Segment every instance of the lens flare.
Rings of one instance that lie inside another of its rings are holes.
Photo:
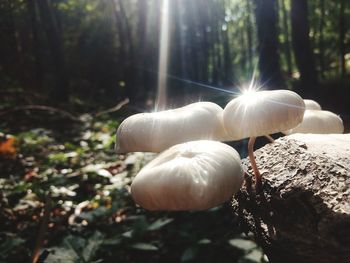
[[[248,105],[252,105],[255,104],[259,97],[259,94],[256,89],[246,89],[242,91],[242,96],[241,94],[240,99],[241,103],[248,106]]]

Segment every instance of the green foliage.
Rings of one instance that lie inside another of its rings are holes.
[[[44,236],[45,244],[41,249],[40,260],[47,262],[108,262],[117,260],[123,262],[209,262],[218,261],[222,262],[233,262],[244,259],[259,248],[239,246],[231,240],[239,240],[240,236],[229,208],[225,206],[201,212],[148,212],[135,205],[130,195],[129,190],[131,181],[140,168],[155,155],[138,153],[121,156],[116,155],[113,151],[113,141],[118,122],[109,120],[109,116],[102,116],[98,119],[93,119],[89,116],[85,116],[82,125],[71,127],[69,134],[47,129],[34,129],[16,134],[16,159],[6,160],[6,166],[19,161],[22,165],[19,170],[10,169],[11,174],[2,173],[0,179],[1,201],[0,220],[7,223],[0,225],[0,260],[15,261],[19,252],[23,261],[29,261],[35,244],[44,206],[50,196],[51,210],[48,227]],[[261,262],[260,258],[253,262]]]

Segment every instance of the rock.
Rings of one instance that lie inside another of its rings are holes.
[[[247,172],[246,184],[233,200],[235,211],[239,214],[242,225],[246,231],[253,231],[257,242],[262,246],[269,258],[270,262],[328,263],[335,262],[350,262],[350,134],[335,134],[327,135],[305,134],[293,134],[279,139],[255,152],[258,167],[263,176],[263,194],[256,194],[251,190],[252,172],[248,159],[243,161]]]

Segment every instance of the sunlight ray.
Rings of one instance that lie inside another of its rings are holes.
[[[161,12],[161,23],[160,46],[160,51],[159,60],[158,67],[159,65],[158,83],[157,98],[155,106],[156,110],[161,110],[166,108],[167,100],[167,76],[166,78],[168,63],[168,59],[169,37],[169,0],[163,0]]]

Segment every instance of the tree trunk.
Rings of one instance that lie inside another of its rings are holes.
[[[313,97],[318,84],[317,77],[314,60],[309,37],[309,26],[308,15],[307,0],[291,0],[291,14],[292,36],[292,41],[296,63],[300,73],[300,86],[296,89],[301,95]]]
[[[282,88],[284,84],[280,68],[278,48],[277,29],[276,25],[277,21],[276,2],[275,0],[255,0],[255,10],[257,30],[258,42],[259,58],[260,80],[262,84],[268,88],[273,89],[277,89]]]
[[[283,19],[283,29],[285,41],[284,46],[287,64],[287,71],[290,78],[292,74],[292,68],[291,49],[289,35],[290,30],[289,29],[288,21],[287,12],[285,4],[285,0],[281,0],[281,4]]]
[[[341,74],[341,79],[344,79],[346,74],[345,54],[346,53],[345,34],[345,0],[340,0],[340,4],[339,11],[340,12],[339,17],[339,32],[340,52],[340,56]]]
[[[208,83],[210,79],[208,69],[209,45],[210,47],[209,42],[208,35],[206,31],[208,23],[209,23],[208,4],[207,2],[203,2],[203,4],[198,7],[200,11],[201,16],[200,25],[200,34],[202,35],[201,42],[200,51],[201,49],[201,77],[201,82],[206,82]]]
[[[55,87],[51,93],[51,98],[56,102],[67,102],[69,95],[68,85],[69,87],[68,75],[66,71],[65,64],[63,47],[62,42],[52,8],[50,0],[38,0],[37,3],[39,8],[41,19],[44,25],[49,46],[52,55],[54,67],[55,83]]]
[[[251,0],[246,0],[246,10],[247,10],[245,22],[247,42],[247,55],[248,67],[248,71],[251,75],[254,69],[253,64],[253,41],[252,30],[251,11]]]
[[[222,31],[223,37],[223,47],[224,51],[223,54],[224,66],[224,70],[223,85],[225,85],[223,86],[232,85],[233,81],[233,73],[231,56],[229,40],[227,29],[223,32]]]
[[[324,77],[325,68],[324,55],[324,28],[325,10],[325,0],[320,0],[320,6],[321,12],[320,16],[319,33],[319,53],[320,71],[320,75],[323,79]]]
[[[0,64],[2,70],[9,76],[15,79],[19,77],[23,83],[23,77],[21,47],[20,42],[19,44],[18,32],[13,14],[14,10],[13,1],[9,0],[5,0],[2,4],[3,9],[1,11],[1,25],[2,33],[0,37],[1,44],[0,55],[1,59]]]
[[[149,66],[149,62],[146,56],[149,52],[149,42],[147,36],[148,8],[148,1],[142,0],[138,0],[138,6],[137,4],[138,12],[138,27],[137,25],[138,33],[138,58],[141,68],[137,70],[137,74],[135,91],[137,95],[136,96],[137,101],[144,100],[147,94],[150,85],[148,75],[150,74],[145,70]]]
[[[137,92],[135,92],[134,83],[135,85],[135,78],[133,73],[137,71],[133,66],[133,51],[131,29],[126,17],[124,6],[122,0],[110,0],[111,6],[112,6],[115,19],[116,27],[118,34],[120,46],[118,59],[119,58],[122,69],[122,80],[125,85],[125,95],[128,96],[131,102],[134,103],[137,101]]]
[[[319,135],[311,134],[296,134],[279,139],[255,152],[258,167],[263,177],[263,194],[254,194],[251,188],[251,176],[246,175],[246,184],[236,196],[233,202],[240,221],[244,230],[253,232],[257,241],[269,258],[269,262],[300,263],[322,263],[349,262],[350,250],[350,159],[350,134]],[[248,160],[242,161],[246,167],[247,174],[251,174],[252,170]]]
[[[27,0],[28,13],[29,13],[31,29],[32,37],[32,47],[34,55],[35,61],[35,90],[41,92],[42,92],[43,75],[43,71],[42,62],[40,54],[40,45],[38,33],[38,20],[35,2],[35,0]]]

